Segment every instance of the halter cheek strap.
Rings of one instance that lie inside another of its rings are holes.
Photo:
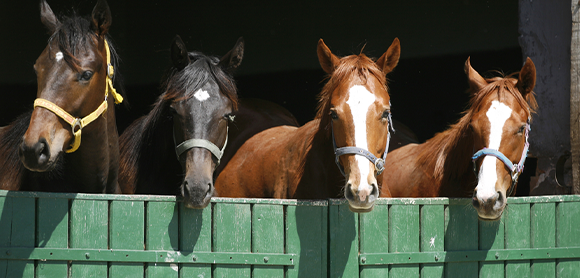
[[[107,64],[107,70],[106,83],[105,96],[104,100],[95,111],[83,118],[76,118],[54,103],[42,98],[37,98],[34,102],[34,108],[39,107],[45,108],[61,118],[70,125],[74,138],[69,149],[65,150],[66,153],[71,153],[77,150],[80,146],[81,142],[82,128],[94,121],[108,109],[108,102],[107,104],[109,89],[115,100],[115,103],[119,104],[123,101],[123,97],[119,94],[118,94],[113,86],[112,80],[114,73],[114,68],[111,63],[110,58],[110,50],[107,42],[105,38],[105,44]]]
[[[183,142],[176,146],[176,154],[178,158],[185,152],[193,148],[204,148],[211,152],[217,160],[216,167],[219,165],[225,149],[227,145],[228,139],[229,127],[226,127],[226,137],[225,142],[221,150],[215,144],[208,140],[202,139],[190,139]]]
[[[518,180],[519,176],[523,171],[529,148],[529,144],[528,139],[529,135],[529,131],[531,131],[530,120],[528,118],[525,129],[525,143],[524,148],[522,152],[521,158],[518,164],[514,164],[502,153],[494,149],[484,148],[478,151],[473,155],[472,160],[474,164],[474,171],[476,171],[475,166],[476,168],[475,162],[479,157],[490,155],[495,157],[502,161],[511,171],[511,175],[512,183],[507,194],[507,197],[511,195]]]
[[[345,147],[337,148],[335,140],[332,125],[331,121],[331,126],[333,146],[335,154],[335,162],[337,165],[343,176],[345,176],[344,167],[340,164],[339,157],[348,154],[359,155],[367,158],[370,162],[374,164],[378,176],[383,172],[385,168],[384,166],[387,155],[391,137],[391,133],[388,131],[386,146],[382,158],[378,158],[373,154],[369,151],[362,148],[349,146]],[[387,120],[388,127],[394,134],[395,130],[392,123],[391,113],[389,113]]]

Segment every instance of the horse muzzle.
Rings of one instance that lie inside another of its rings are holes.
[[[475,190],[472,199],[472,205],[476,210],[478,214],[479,219],[486,221],[495,221],[500,219],[502,215],[506,205],[506,200],[505,193],[501,191],[498,191],[494,194],[490,196],[479,196]]]
[[[374,203],[377,199],[379,195],[378,187],[374,184],[370,185],[370,188],[366,188],[360,189],[360,187],[354,190],[351,184],[347,184],[345,188],[345,197],[349,204],[349,209],[353,212],[359,212],[357,213],[366,212],[370,212],[374,207]]]

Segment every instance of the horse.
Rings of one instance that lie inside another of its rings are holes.
[[[120,166],[120,183],[124,193],[173,195],[182,196],[186,207],[199,209],[207,206],[214,193],[214,173],[217,167],[225,164],[241,144],[255,133],[272,126],[281,124],[298,125],[297,121],[287,110],[273,103],[260,100],[239,100],[235,83],[232,74],[242,61],[245,42],[240,38],[229,52],[220,58],[205,55],[199,52],[188,52],[180,37],[176,36],[171,45],[171,54],[172,66],[163,82],[164,92],[159,96],[150,113],[134,121],[122,134],[120,138],[121,159]]]
[[[468,81],[471,95],[470,106],[459,121],[443,132],[439,133],[422,144],[410,144],[390,153],[385,162],[388,169],[383,175],[383,186],[381,190],[381,197],[472,197],[472,203],[480,219],[493,221],[500,218],[506,205],[506,198],[515,192],[518,176],[522,172],[528,148],[528,136],[531,118],[537,107],[533,89],[535,85],[535,67],[531,59],[527,59],[520,72],[506,76],[484,79],[472,66],[468,57],[464,68]]]
[[[42,22],[51,34],[48,44],[36,61],[34,68],[37,75],[38,91],[33,110],[19,117],[8,126],[3,128],[0,143],[0,188],[12,190],[101,193],[120,193],[118,182],[118,136],[115,119],[114,103],[120,103],[124,97],[113,88],[114,71],[118,60],[116,52],[107,35],[112,21],[110,9],[105,1],[98,1],[94,8],[90,20],[76,15],[58,20],[47,2],[43,0],[40,4]]]
[[[319,103],[315,119],[300,127],[283,126],[271,128],[257,134],[244,143],[217,178],[215,185],[217,194],[222,197],[263,197],[311,199],[345,197],[348,201],[350,210],[357,212],[370,212],[379,194],[378,176],[383,171],[382,160],[387,151],[389,129],[391,125],[390,103],[386,75],[394,69],[400,57],[400,42],[396,38],[389,48],[378,60],[374,61],[363,53],[340,58],[333,54],[321,38],[318,43],[317,53],[321,67],[329,77],[319,96]]]

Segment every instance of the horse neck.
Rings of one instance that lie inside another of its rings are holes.
[[[301,159],[303,167],[302,174],[296,193],[297,197],[303,196],[314,196],[317,198],[335,198],[340,197],[344,182],[344,178],[335,163],[335,157],[333,148],[332,137],[327,130],[319,129],[319,119],[310,122],[301,128],[309,128],[311,136],[305,141],[304,146],[305,152]]]
[[[468,188],[472,183],[474,177],[471,166],[471,157],[473,153],[473,137],[471,132],[467,132],[465,126],[457,124],[444,132],[440,133],[422,145],[423,149],[418,160],[419,167],[426,173],[432,174],[429,186],[434,186],[438,188],[439,196],[460,197],[465,196],[470,193]]]
[[[151,113],[137,120],[129,127],[125,130],[120,139],[121,154],[120,171],[120,182],[124,192],[174,194],[173,185],[181,181],[182,170],[175,153],[175,145],[173,141],[173,125],[171,119],[167,119],[164,115],[155,115]],[[166,186],[160,187],[160,178]]]
[[[119,156],[118,137],[114,107],[113,98],[109,98],[109,108],[97,120],[93,122],[84,129],[81,136],[81,144],[78,150],[63,157],[66,159],[64,179],[75,185],[81,186],[80,191],[87,192],[120,193],[117,177],[118,173],[118,162]]]

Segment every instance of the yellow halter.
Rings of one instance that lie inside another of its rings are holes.
[[[111,63],[110,58],[110,52],[108,44],[105,38],[104,42],[105,42],[107,65],[106,87],[105,94],[105,99],[97,109],[82,119],[74,117],[57,105],[45,99],[37,98],[34,103],[34,107],[42,107],[52,112],[71,125],[74,138],[74,140],[69,149],[64,152],[71,153],[75,151],[80,147],[82,128],[95,120],[103,113],[107,110],[108,105],[107,103],[109,87],[117,105],[123,101],[123,97],[119,94],[118,94],[113,86],[112,79],[114,72],[114,68]]]

